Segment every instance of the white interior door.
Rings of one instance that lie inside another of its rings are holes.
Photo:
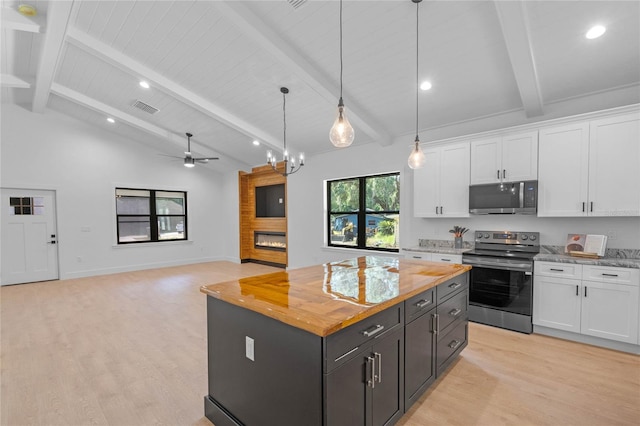
[[[40,281],[55,280],[59,278],[56,220],[55,192],[44,190],[12,189],[1,188],[0,192],[1,220],[1,285],[5,285]]]

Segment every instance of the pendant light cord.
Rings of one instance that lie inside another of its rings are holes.
[[[416,2],[416,143],[419,139],[418,134],[418,122],[419,116],[418,112],[419,104],[419,2]]]
[[[342,13],[343,13],[342,8],[342,0],[340,0],[340,15],[339,13],[340,26],[339,24],[340,30],[339,35],[340,41],[340,103],[342,103],[342,97],[343,75],[343,29],[342,20],[343,22]]]
[[[287,93],[283,92],[283,135],[284,149],[285,153],[287,151],[286,140],[286,94]]]

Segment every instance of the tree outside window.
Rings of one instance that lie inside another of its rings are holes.
[[[399,248],[398,234],[399,236],[400,186],[399,173],[381,175],[367,176],[327,181],[327,203],[329,207],[328,222],[328,245],[335,246],[364,249],[372,249],[398,252]]]

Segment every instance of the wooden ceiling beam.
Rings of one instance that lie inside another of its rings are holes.
[[[47,105],[51,86],[53,82],[63,47],[65,35],[73,4],[73,1],[49,1],[46,22],[46,32],[36,74],[35,87],[33,98],[32,107],[32,112],[42,113]]]
[[[519,90],[526,117],[534,117],[543,115],[543,102],[534,57],[528,20],[524,9],[525,5],[521,0],[509,1],[495,0],[494,2],[516,82]]]

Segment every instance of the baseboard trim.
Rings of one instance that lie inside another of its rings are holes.
[[[554,329],[542,326],[534,325],[533,328],[533,333],[537,334],[541,334],[562,339],[591,345],[624,352],[636,354],[640,354],[640,345],[638,345],[610,340],[597,337],[579,334],[561,330]]]
[[[60,275],[60,279],[69,279],[82,278],[101,275],[106,275],[125,272],[130,272],[142,270],[185,265],[192,264],[229,260],[225,257],[205,257],[203,258],[196,258],[157,262],[142,264],[138,264],[114,267],[103,268],[62,273]]]

